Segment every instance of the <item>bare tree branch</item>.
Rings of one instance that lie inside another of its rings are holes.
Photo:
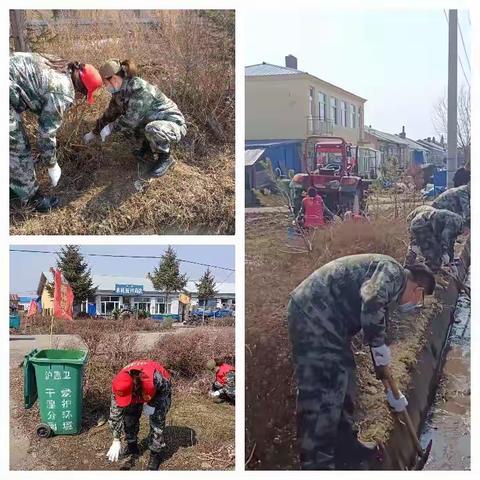
[[[471,128],[471,120],[470,89],[463,84],[458,94],[457,105],[457,147],[464,153],[466,162],[470,160]],[[432,120],[434,128],[438,135],[442,135],[447,138],[448,110],[447,98],[445,94],[433,107],[433,118]]]

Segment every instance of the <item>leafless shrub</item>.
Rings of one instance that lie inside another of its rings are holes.
[[[160,338],[152,350],[152,356],[166,365],[166,367],[177,375],[192,378],[205,371],[207,360],[214,358],[227,358],[231,359],[234,351],[234,333],[232,329],[213,329],[207,328],[201,331],[182,336],[181,340],[176,339],[172,340],[168,335]]]

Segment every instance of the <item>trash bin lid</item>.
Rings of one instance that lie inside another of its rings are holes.
[[[87,355],[86,351],[70,349],[45,349],[40,351],[36,350],[34,354],[30,357],[30,361],[36,364],[42,363],[53,364],[84,364],[86,360]]]
[[[35,403],[38,397],[38,394],[36,380],[34,365],[31,362],[31,357],[37,353],[37,349],[35,349],[25,356],[23,364],[24,376],[24,404],[26,409],[31,408]]]

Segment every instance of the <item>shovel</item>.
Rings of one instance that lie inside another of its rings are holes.
[[[422,448],[413,423],[407,410],[406,409],[401,412],[398,415],[403,417],[403,422],[406,426],[414,444],[417,452],[417,458],[412,470],[422,470],[427,462],[432,446],[432,438],[425,449]],[[390,388],[393,394],[396,399],[400,398],[400,392],[387,366],[386,371],[386,378],[382,381],[385,387],[386,388]]]

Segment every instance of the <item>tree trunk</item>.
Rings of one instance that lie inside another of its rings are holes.
[[[28,41],[25,34],[26,13],[25,10],[10,10],[10,21],[11,35],[14,41],[14,50],[17,52],[27,52],[31,51]]]

